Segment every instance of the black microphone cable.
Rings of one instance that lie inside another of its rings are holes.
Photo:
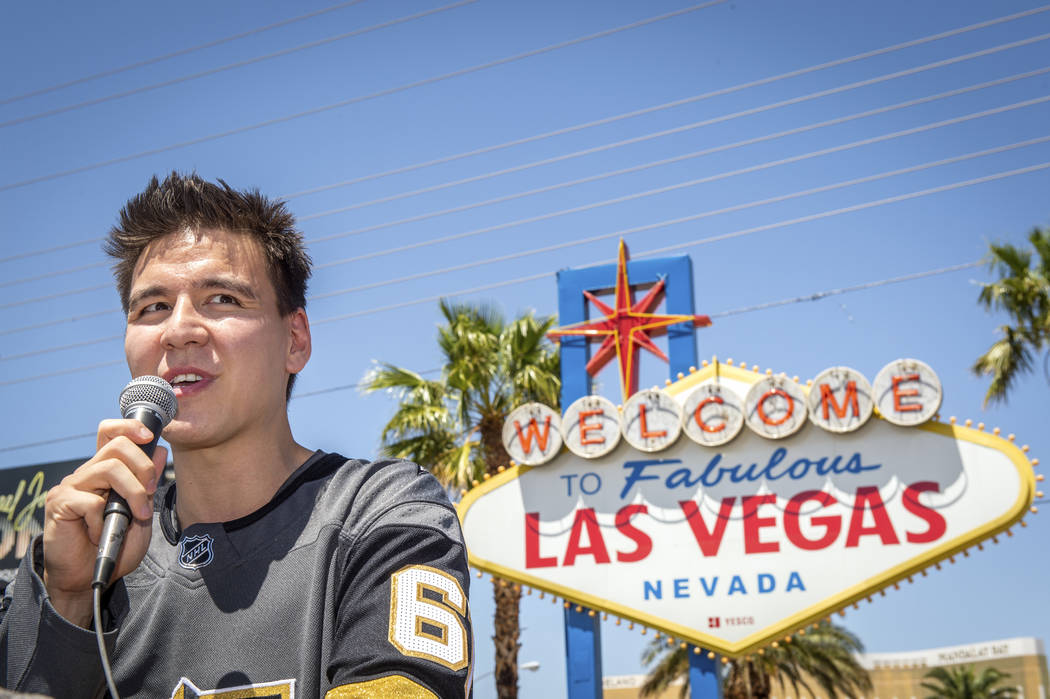
[[[93,620],[100,658],[109,691],[112,699],[120,699],[113,678],[103,635],[101,611],[101,596],[114,572],[126,531],[133,517],[125,498],[111,490],[104,511],[104,522],[92,582]],[[173,388],[165,379],[155,376],[141,376],[128,383],[121,393],[119,402],[122,418],[139,420],[154,435],[149,443],[140,445],[146,455],[151,458],[162,430],[174,417],[177,411],[177,402]]]

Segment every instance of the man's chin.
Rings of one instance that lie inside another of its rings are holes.
[[[206,426],[180,420],[174,420],[164,431],[163,436],[175,451],[183,451],[203,449],[212,446],[221,441]]]

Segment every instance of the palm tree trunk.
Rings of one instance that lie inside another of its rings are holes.
[[[519,605],[521,593],[519,588],[506,581],[498,580],[493,582],[495,603],[495,634],[493,638],[495,647],[495,679],[498,698],[503,699],[516,699],[518,694],[517,673],[519,642]]]
[[[495,634],[493,638],[495,647],[495,676],[497,695],[500,699],[516,699],[518,695],[518,681],[519,620],[520,588],[506,581],[496,580],[494,584],[495,618]],[[493,475],[511,462],[502,442],[502,416],[486,416],[479,423],[482,450],[486,466],[486,472]]]

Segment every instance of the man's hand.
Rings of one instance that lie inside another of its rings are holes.
[[[152,499],[167,458],[167,450],[158,446],[151,461],[138,445],[148,443],[153,435],[139,421],[127,419],[110,419],[99,423],[96,454],[48,492],[45,503],[45,523],[43,536],[44,564],[44,582],[56,610],[69,621],[85,628],[90,625],[92,616],[91,581],[103,524],[103,512],[110,489],[125,497],[134,518],[127,531],[114,575],[115,580],[134,570],[144,557],[150,539],[153,508]]]

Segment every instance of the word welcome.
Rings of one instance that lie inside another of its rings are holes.
[[[610,452],[621,438],[640,451],[655,452],[671,446],[683,432],[701,446],[716,447],[735,439],[745,424],[755,433],[767,439],[782,439],[795,433],[808,422],[832,433],[846,433],[862,428],[877,407],[882,418],[901,426],[915,426],[931,418],[940,407],[942,396],[940,380],[930,367],[916,359],[898,359],[881,369],[872,385],[862,374],[848,367],[832,367],[819,374],[807,389],[783,375],[759,377],[742,398],[713,372],[686,392],[682,403],[663,391],[652,389],[633,394],[620,408],[600,396],[584,396],[568,407],[563,415],[540,403],[529,403],[514,410],[505,421],[502,435],[505,448],[515,461],[532,466],[546,463],[558,454],[563,444],[576,455],[593,460]]]

